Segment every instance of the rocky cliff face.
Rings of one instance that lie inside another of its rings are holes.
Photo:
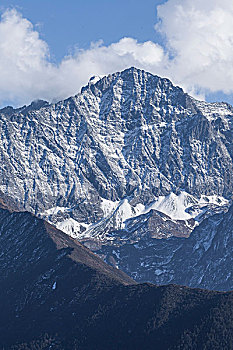
[[[78,238],[93,249],[98,249],[103,245],[116,247],[137,242],[139,236],[148,235],[152,238],[187,237],[206,218],[216,213],[226,212],[231,201],[233,181],[232,162],[233,151],[232,142],[232,127],[233,110],[231,106],[225,103],[209,103],[197,101],[172,84],[168,79],[163,79],[135,68],[131,68],[100,79],[91,79],[88,85],[76,96],[52,105],[40,100],[30,106],[14,110],[7,108],[0,111],[0,157],[2,166],[0,170],[0,190],[7,196],[15,199],[17,205],[46,219],[72,236]]]
[[[82,93],[56,104],[34,109],[25,107],[10,113],[1,112],[1,156],[2,164],[0,181],[2,191],[14,197],[27,209],[39,212],[55,206],[70,208],[79,205],[79,220],[84,221],[88,216],[90,222],[102,216],[103,212],[99,206],[101,198],[116,201],[132,196],[136,203],[148,204],[160,196],[185,191],[197,197],[204,195],[218,195],[230,199],[232,192],[232,106],[223,103],[209,104],[197,101],[190,97],[168,80],[157,77],[143,71],[133,68],[113,74],[83,88]],[[80,210],[86,206],[93,208],[89,212]]]

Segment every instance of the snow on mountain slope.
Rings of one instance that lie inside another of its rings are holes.
[[[172,193],[167,196],[158,197],[158,199],[148,207],[144,213],[152,209],[157,210],[169,216],[173,219],[182,220],[187,220],[192,218],[196,218],[207,206],[223,206],[228,205],[229,201],[222,197],[216,196],[202,196],[198,199],[182,191],[179,195]]]
[[[178,224],[181,220],[187,227],[185,236],[188,237],[194,227],[198,225],[205,217],[209,210],[216,212],[226,210],[230,202],[222,197],[214,196],[202,196],[198,199],[185,192],[182,192],[178,195],[172,193],[167,196],[159,196],[154,202],[147,206],[140,203],[135,206],[131,205],[129,200],[125,199],[121,201],[113,201],[102,199],[100,206],[103,211],[103,218],[96,223],[90,224],[80,223],[73,219],[69,218],[57,224],[57,227],[73,237],[83,240],[91,238],[96,239],[107,240],[113,241],[112,240],[111,232],[117,230],[128,230],[128,220],[133,218],[140,221],[140,217],[152,211],[156,211],[166,215],[161,219],[164,221],[172,221]],[[45,217],[49,220],[51,216],[60,213],[69,212],[71,209],[55,207],[44,212],[42,216]],[[159,238],[160,229],[154,237]],[[174,236],[179,236],[179,232],[174,231]],[[194,219],[194,220],[190,226],[190,219]]]

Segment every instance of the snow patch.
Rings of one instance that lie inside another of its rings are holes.
[[[114,227],[114,229],[122,230],[125,229],[126,221],[131,218],[147,213],[151,210],[156,210],[168,216],[173,220],[182,220],[186,221],[190,219],[196,220],[196,225],[198,225],[200,220],[199,219],[206,211],[212,205],[219,207],[229,205],[229,201],[222,197],[215,195],[209,196],[203,195],[198,199],[184,191],[179,194],[171,193],[167,196],[159,196],[153,203],[148,206],[146,206],[140,203],[135,206],[132,206],[127,198],[120,201],[113,201],[102,198],[100,206],[103,212],[103,216],[102,219],[95,223],[90,224],[84,223],[80,223],[72,218],[70,218],[56,224],[56,227],[74,238],[81,239],[97,237],[101,238],[113,239],[109,236],[107,237],[108,228]],[[54,214],[63,211],[70,210],[69,208],[59,207],[55,207],[46,211],[47,214]],[[193,225],[189,228],[192,229]]]
[[[119,201],[113,201],[105,199],[102,199],[101,204],[101,208],[104,214],[104,217],[106,217],[112,213],[117,207],[119,205]]]
[[[47,215],[56,215],[60,212],[62,213],[70,211],[71,209],[67,207],[63,207],[55,206],[57,207],[53,207],[44,211],[45,212],[41,213],[42,216]]]
[[[99,76],[93,76],[89,79],[89,83],[94,84],[95,84],[102,78]]]
[[[194,219],[203,211],[203,207],[210,204],[221,206],[229,204],[229,201],[222,197],[216,195],[208,196],[202,195],[199,199],[185,192],[182,192],[178,195],[172,193],[167,196],[161,196],[147,208],[144,212],[145,213],[149,212],[152,209],[157,210],[167,215],[174,220],[188,220],[192,218]],[[187,209],[193,207],[194,205],[196,209],[188,212]]]
[[[57,223],[56,227],[60,230],[66,233],[73,238],[78,238],[80,237],[80,233],[86,231],[89,226],[88,224],[84,223],[80,223],[72,218],[70,218],[58,223]]]

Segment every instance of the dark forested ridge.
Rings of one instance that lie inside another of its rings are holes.
[[[171,285],[159,287],[151,284],[137,284],[122,272],[107,265],[95,255],[76,241],[27,212],[16,212],[7,210],[5,203],[0,210],[0,349],[145,349],[233,349],[233,292],[222,293]]]

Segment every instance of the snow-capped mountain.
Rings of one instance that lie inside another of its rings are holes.
[[[195,228],[213,214],[226,212],[231,202],[233,182],[232,161],[233,154],[232,139],[232,131],[233,107],[225,103],[208,103],[195,100],[169,81],[135,68],[131,68],[102,78],[92,78],[79,94],[64,101],[50,105],[44,101],[37,101],[29,106],[15,110],[9,107],[0,110],[0,154],[2,166],[0,170],[0,190],[7,196],[13,198],[18,206],[46,219],[69,234],[83,241],[87,245],[98,251],[102,245],[119,247],[128,244],[135,244],[141,236],[149,234],[150,238],[188,237]]]

